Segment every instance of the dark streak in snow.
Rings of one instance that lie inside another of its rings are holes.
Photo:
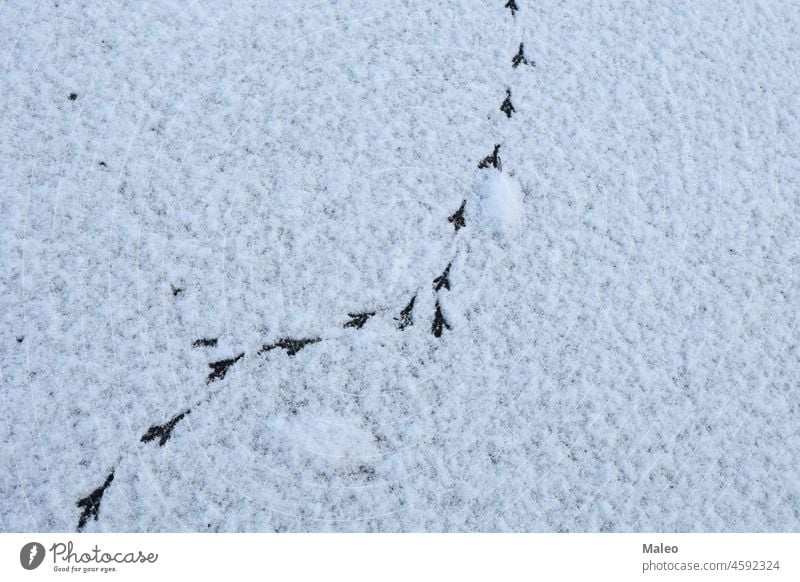
[[[403,331],[407,327],[413,325],[413,314],[412,314],[416,298],[416,295],[411,298],[411,299],[407,305],[403,309],[400,313],[400,316],[395,320],[399,321],[398,328]]]
[[[368,319],[375,315],[376,312],[365,312],[363,313],[348,313],[348,316],[352,319],[343,325],[344,328],[350,328],[361,329]]]
[[[461,228],[466,225],[464,215],[466,200],[463,200],[462,203],[456,212],[448,218],[448,222],[450,222],[454,227],[456,232]]]
[[[511,92],[508,88],[506,92],[506,97],[500,107],[500,110],[507,115],[508,119],[512,117],[512,113],[516,111],[511,101]]]
[[[217,338],[202,338],[194,341],[192,345],[194,348],[201,347],[215,347],[217,344]]]
[[[259,350],[259,354],[278,348],[284,349],[289,356],[293,356],[306,346],[321,341],[321,338],[313,338],[299,339],[283,338],[272,344],[266,344]]]
[[[164,424],[151,426],[141,438],[141,442],[146,443],[159,438],[159,446],[163,447],[167,441],[171,438],[171,434],[176,425],[187,415],[192,411],[189,409],[184,412],[177,415]]]
[[[86,524],[88,520],[93,517],[97,521],[101,502],[103,495],[114,479],[114,471],[113,468],[111,472],[107,477],[103,485],[94,490],[91,494],[86,497],[79,500],[75,505],[79,508],[83,509],[79,519],[77,528],[79,532]]]
[[[437,299],[436,303],[436,307],[434,319],[431,330],[435,337],[441,337],[444,328],[450,330],[451,328],[447,321],[444,318],[439,301]]]
[[[515,16],[516,11],[520,10],[519,9],[515,1],[516,0],[508,0],[506,4],[505,3],[505,8],[509,8],[512,12],[512,16]]]
[[[243,357],[246,354],[242,353],[238,355],[238,356],[210,363],[208,365],[213,371],[208,375],[207,382],[210,383],[216,380],[220,380],[224,378],[229,368]]]
[[[480,169],[487,169],[490,165],[495,168],[501,169],[501,161],[498,155],[501,144],[495,144],[493,151],[493,153],[485,157],[479,162],[478,167]]]
[[[529,62],[526,58],[524,54],[524,43],[520,43],[518,52],[512,59],[512,68],[516,69],[520,64],[522,64],[535,66],[535,62]]]
[[[449,274],[452,263],[449,263],[444,271],[441,275],[434,279],[433,284],[434,291],[439,291],[443,288],[450,290]]]

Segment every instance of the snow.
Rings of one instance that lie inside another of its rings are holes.
[[[800,526],[800,442],[798,416],[800,268],[800,121],[797,104],[800,13],[792,2],[652,3],[525,1],[513,17],[502,0],[293,2],[7,2],[0,3],[0,76],[4,81],[0,148],[0,467],[0,531],[76,531],[84,500],[114,475],[84,531],[797,531]],[[141,438],[189,409],[164,442]],[[243,354],[220,378],[209,382],[210,366]],[[413,324],[400,330],[397,319],[413,298]],[[314,340],[290,355],[280,340]],[[499,145],[500,164],[477,167]],[[522,42],[529,64],[511,65]],[[464,203],[463,228],[449,220]],[[218,339],[214,346],[192,346],[199,338]],[[359,329],[346,323],[373,312]],[[445,271],[450,285],[433,288]]]
[[[483,214],[483,218],[489,226],[498,232],[511,238],[518,231],[523,221],[524,215],[523,195],[519,184],[510,176],[502,172],[489,171],[481,188],[479,204]]]

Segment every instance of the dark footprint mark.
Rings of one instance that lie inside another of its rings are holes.
[[[464,215],[466,200],[463,200],[458,210],[452,215],[448,218],[448,222],[450,222],[454,227],[456,232],[461,228],[466,226]]]
[[[320,342],[322,338],[295,339],[285,338],[271,344],[266,344],[259,350],[259,354],[278,348],[284,349],[289,356],[293,356],[309,344]]]
[[[507,0],[509,1],[505,4],[505,8],[509,8],[512,12],[512,16],[515,16],[515,12],[519,10],[519,9],[515,1],[516,0]]]
[[[452,262],[447,265],[447,266],[443,273],[438,277],[434,279],[433,284],[434,291],[439,291],[443,288],[450,290],[449,274]]]
[[[501,145],[497,143],[494,147],[492,154],[487,156],[480,161],[478,165],[478,169],[485,169],[491,166],[497,169],[502,170],[501,161],[498,155]]]
[[[516,69],[520,64],[531,65],[535,67],[535,62],[529,62],[526,58],[524,54],[524,43],[520,43],[518,52],[512,59],[512,68]]]
[[[229,368],[243,357],[244,357],[245,353],[238,354],[238,356],[210,363],[208,365],[213,371],[208,375],[207,382],[210,383],[216,380],[220,380],[224,378]]]
[[[508,119],[512,117],[512,113],[516,111],[511,101],[511,93],[510,89],[507,89],[506,94],[507,95],[500,107],[500,110],[507,115]]]
[[[375,315],[376,312],[365,312],[363,313],[348,313],[348,317],[353,318],[342,326],[345,328],[350,328],[361,329],[368,319]]]
[[[176,297],[183,292],[183,288],[175,287],[174,285],[170,285],[171,289],[172,295]]]
[[[88,496],[78,501],[75,506],[83,509],[79,519],[77,528],[79,532],[86,524],[89,519],[93,517],[96,522],[102,498],[106,490],[110,485],[114,478],[114,470],[112,470],[105,480],[104,484],[96,489]]]
[[[403,331],[406,327],[413,325],[413,316],[412,314],[416,298],[416,295],[415,295],[401,312],[399,317],[394,319],[399,321],[398,328]]]
[[[217,338],[202,338],[194,341],[191,345],[195,348],[202,347],[215,347],[217,344]]]
[[[189,409],[184,412],[174,417],[166,423],[161,425],[152,425],[141,438],[141,442],[147,443],[158,438],[160,447],[163,447],[167,441],[171,438],[171,434],[176,425],[187,415],[192,411]]]
[[[439,301],[437,299],[436,304],[436,308],[435,312],[434,319],[431,330],[434,336],[438,338],[441,337],[444,328],[450,330],[451,328],[447,321],[444,318],[441,309]]]

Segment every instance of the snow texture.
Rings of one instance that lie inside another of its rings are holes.
[[[513,178],[503,172],[489,172],[480,191],[480,204],[484,219],[490,228],[508,237],[515,236],[523,221],[524,210],[522,190]]]
[[[0,3],[0,76],[4,84],[0,126],[0,531],[798,531],[800,527],[800,220],[800,12],[795,2],[625,2],[353,0],[314,3],[280,0],[228,2],[9,0]],[[513,236],[499,236],[489,219],[513,228]]]

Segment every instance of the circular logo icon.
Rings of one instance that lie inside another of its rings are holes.
[[[45,549],[43,545],[37,542],[30,542],[23,546],[20,552],[20,562],[23,568],[27,570],[33,570],[40,566],[45,557]]]

